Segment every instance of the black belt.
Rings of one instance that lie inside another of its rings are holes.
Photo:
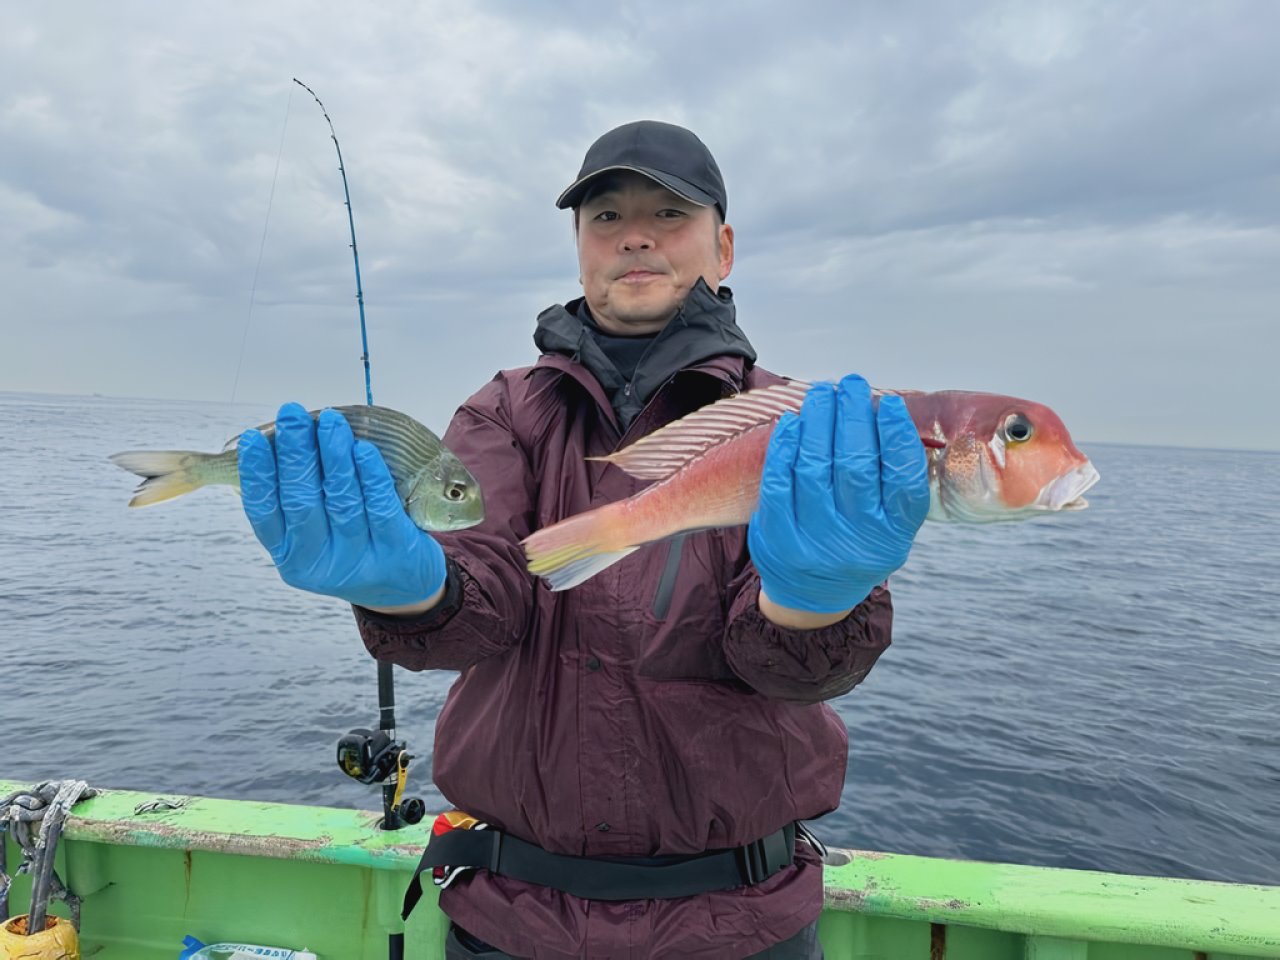
[[[473,867],[558,890],[587,900],[614,901],[676,898],[760,883],[793,863],[797,824],[791,822],[776,832],[744,846],[692,855],[631,858],[582,857],[551,853],[531,843],[494,829],[456,829],[431,837],[406,893],[402,917],[406,919],[422,895],[420,874],[437,867]],[[807,837],[809,832],[801,826],[801,835]]]

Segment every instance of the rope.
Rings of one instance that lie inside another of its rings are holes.
[[[83,781],[45,781],[30,791],[18,791],[0,801],[0,922],[9,918],[8,900],[12,879],[7,873],[4,834],[10,829],[23,858],[14,875],[26,873],[32,875],[32,900],[27,930],[44,930],[49,899],[64,901],[70,909],[73,926],[78,930],[80,925],[80,898],[70,892],[54,870],[56,848],[66,816],[76,801],[94,796],[96,792]]]

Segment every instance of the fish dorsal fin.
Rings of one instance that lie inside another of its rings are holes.
[[[611,463],[633,476],[642,479],[663,479],[673,474],[712,447],[740,435],[753,428],[774,422],[785,412],[799,410],[810,384],[799,380],[788,381],[748,391],[715,402],[663,427],[620,450],[606,456],[587,458]]]

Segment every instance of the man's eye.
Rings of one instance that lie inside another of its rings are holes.
[[[685,217],[686,213],[679,209],[669,209],[660,210],[658,216],[665,218],[678,218]]]
[[[618,219],[618,214],[614,211],[606,210],[594,215],[593,220],[602,221],[612,221]]]

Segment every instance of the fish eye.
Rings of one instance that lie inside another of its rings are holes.
[[[1034,428],[1030,420],[1024,415],[1020,413],[1014,413],[1007,417],[1002,427],[1002,432],[1007,442],[1020,443],[1028,440],[1034,435]]]
[[[464,499],[466,495],[466,490],[464,485],[460,483],[454,483],[447,487],[445,491],[446,499],[456,502]]]

